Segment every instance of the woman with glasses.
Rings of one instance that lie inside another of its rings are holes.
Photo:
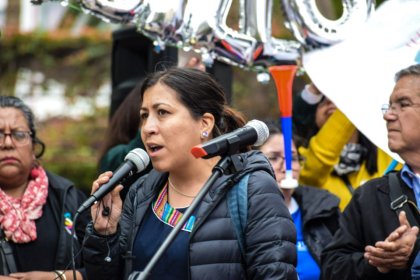
[[[391,168],[400,169],[402,165],[397,165],[391,156],[377,147],[355,127],[353,123],[336,107],[334,103],[323,95],[314,84],[308,84],[301,93],[296,95],[293,105],[293,117],[294,127],[298,135],[304,137],[306,141],[298,150],[306,159],[300,170],[300,183],[327,190],[340,198],[340,209],[344,210],[352,197],[354,190],[368,180],[381,176]]]
[[[43,154],[45,147],[44,143],[37,137],[34,121],[34,116],[30,108],[18,98],[9,96],[0,96],[0,275],[0,279],[73,279],[73,272],[68,270],[72,263],[71,245],[72,241],[76,253],[80,248],[78,240],[83,240],[84,230],[89,219],[88,213],[81,215],[76,226],[77,239],[72,235],[74,214],[80,203],[84,201],[85,195],[74,187],[73,183],[64,178],[46,171],[38,160]],[[78,279],[83,279],[83,271],[80,259],[76,259],[75,264],[78,269],[75,274]]]
[[[338,221],[340,216],[339,203],[339,199],[335,196],[326,191],[311,187],[303,186],[299,186],[295,188],[285,188],[280,182],[285,178],[284,143],[284,138],[281,130],[280,123],[276,123],[272,121],[266,121],[267,125],[269,129],[270,135],[266,142],[259,148],[266,156],[273,167],[278,185],[284,196],[285,203],[288,208],[296,227],[297,233],[297,270],[300,280],[320,279],[321,250],[331,241],[333,235],[339,227]],[[292,141],[292,166],[293,178],[299,180],[300,163],[303,159],[299,155],[294,141]]]

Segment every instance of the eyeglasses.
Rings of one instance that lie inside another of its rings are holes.
[[[399,101],[391,104],[383,104],[381,108],[382,114],[384,115],[387,113],[391,113],[397,115],[398,115],[403,111],[406,109],[412,107],[410,108],[419,107],[420,105],[420,104],[412,103],[411,103],[407,101]]]
[[[30,141],[32,133],[29,131],[22,131],[14,130],[9,133],[5,133],[4,131],[0,131],[0,146],[4,145],[6,138],[6,136],[10,136],[13,142],[16,146],[22,146],[28,144]]]
[[[269,154],[271,155],[267,155],[268,160],[272,163],[284,163],[285,159],[285,156],[280,154]],[[292,163],[298,163],[304,161],[304,157],[303,157],[299,155],[292,155]]]

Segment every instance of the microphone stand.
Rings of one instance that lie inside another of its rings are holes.
[[[129,280],[144,280],[149,278],[152,270],[166,250],[174,240],[184,225],[195,210],[216,180],[224,174],[227,170],[231,172],[239,171],[243,168],[243,164],[240,160],[240,156],[236,155],[228,156],[221,159],[212,170],[212,174],[203,186],[197,195],[183,215],[181,219],[178,223],[171,231],[162,244],[153,256],[145,268],[142,272],[135,272],[130,275]]]

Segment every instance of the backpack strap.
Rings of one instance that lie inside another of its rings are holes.
[[[239,246],[241,253],[243,259],[245,260],[245,228],[247,223],[248,201],[247,188],[248,184],[249,174],[246,174],[241,178],[239,182],[234,185],[227,193],[227,199],[228,207],[238,240]]]
[[[398,215],[403,209],[407,216],[409,222],[411,226],[415,225],[419,226],[420,224],[419,220],[420,214],[419,210],[415,204],[411,201],[410,201],[406,195],[402,193],[402,191],[397,173],[393,172],[394,173],[389,173],[389,185],[391,202],[390,206],[392,210],[396,211]],[[412,279],[420,279],[420,253],[417,253],[411,268],[411,273]],[[420,242],[419,241],[418,237],[416,242]]]
[[[393,172],[388,174],[389,180],[389,188],[390,192],[389,194],[391,202],[390,206],[392,210],[396,211],[397,215],[404,210],[406,214],[407,218],[411,225],[419,225],[419,223],[412,208],[413,207],[415,207],[417,211],[417,216],[419,216],[418,210],[414,203],[408,199],[407,195],[403,194],[397,173]],[[409,204],[414,204],[411,208]]]
[[[6,275],[11,274],[9,273],[17,272],[17,269],[14,257],[13,251],[9,243],[6,239],[2,230],[0,230],[0,252],[2,264],[3,274]]]

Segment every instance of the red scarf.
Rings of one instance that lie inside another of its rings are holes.
[[[17,243],[27,243],[37,239],[35,220],[41,217],[43,212],[42,209],[48,194],[48,179],[46,173],[42,167],[32,169],[31,176],[26,189],[21,198],[14,198],[8,195],[0,188],[0,227],[4,232],[7,239]]]

